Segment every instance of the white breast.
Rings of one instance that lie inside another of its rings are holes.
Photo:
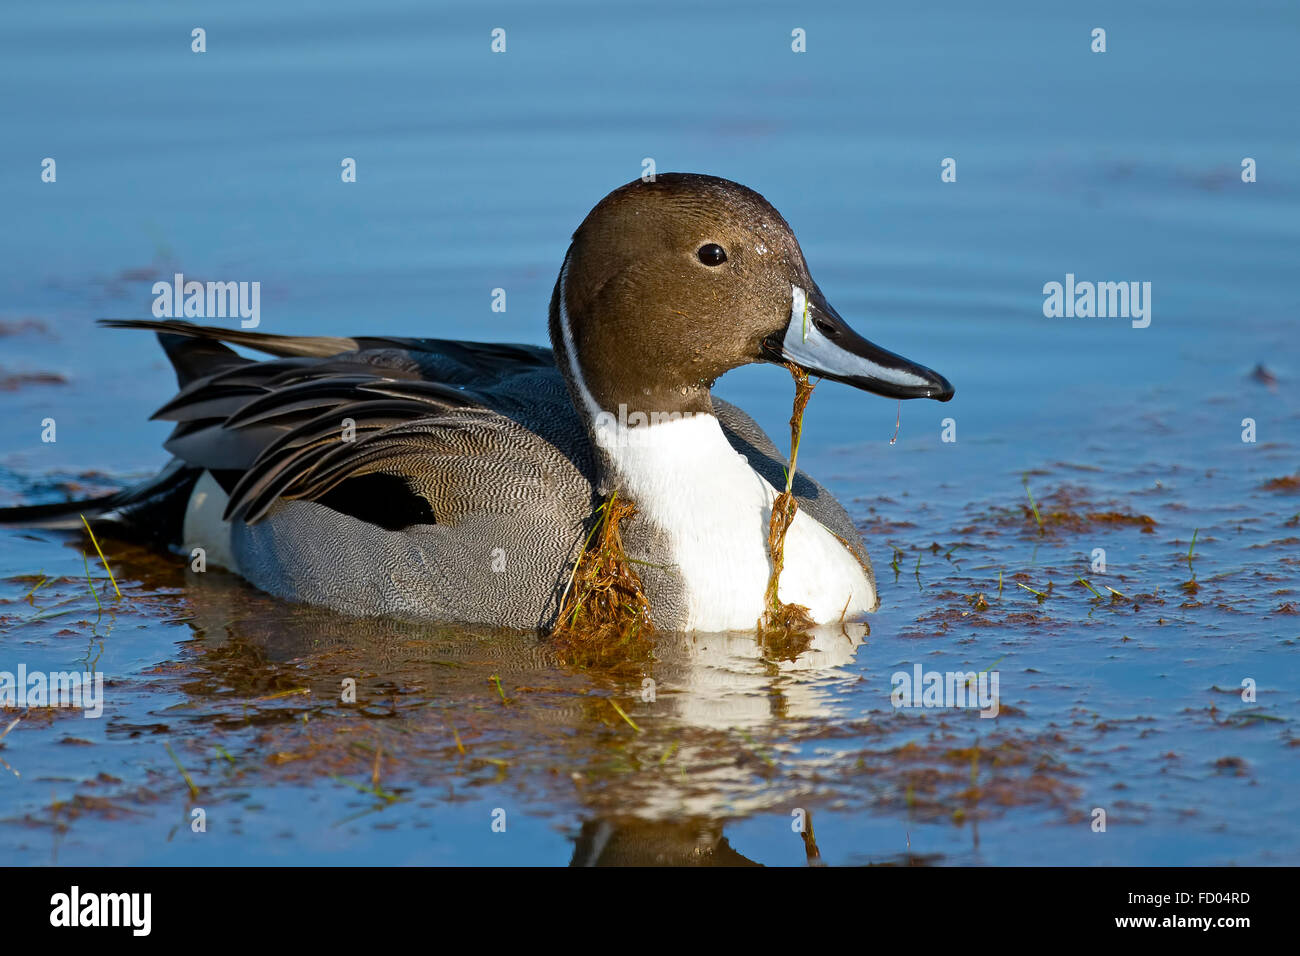
[[[752,630],[763,609],[763,599],[770,573],[767,537],[771,510],[777,491],[730,446],[715,416],[701,414],[642,427],[620,428],[606,434],[604,445],[613,459],[625,492],[643,515],[667,535],[673,560],[683,576],[688,594],[688,631]],[[858,560],[832,533],[802,511],[797,513],[787,535],[779,595],[782,601],[806,606],[817,623],[830,623],[875,609],[876,592]]]

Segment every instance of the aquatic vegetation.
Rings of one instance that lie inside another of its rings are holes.
[[[108,575],[118,598],[122,599],[122,594],[107,560],[89,524],[84,515],[80,517]]]
[[[1295,474],[1284,476],[1267,481],[1261,486],[1261,490],[1289,494],[1300,493],[1300,471]]]
[[[1040,537],[1049,537],[1058,532],[1076,534],[1107,527],[1135,527],[1143,534],[1153,534],[1158,526],[1154,518],[1144,514],[1123,510],[1112,505],[1104,506],[1091,502],[1085,490],[1073,484],[1064,484],[1040,499],[1034,496],[1028,485],[1028,475],[1022,479],[1028,504],[1017,509],[1005,508],[991,509],[990,516],[1000,524],[1023,527],[1026,522],[1032,520],[1035,534]]]
[[[30,385],[64,385],[68,383],[68,378],[61,373],[51,371],[29,372],[6,372],[0,367],[0,391],[8,392],[17,391]]]
[[[164,747],[174,763],[182,777],[189,791],[191,799],[197,799],[200,791],[188,772],[182,764],[169,744],[165,742]]]
[[[623,545],[620,524],[635,515],[635,504],[615,493],[597,509],[596,519],[561,598],[561,609],[551,635],[554,648],[566,664],[621,672],[625,675],[640,673],[653,657],[653,625],[649,601]],[[803,416],[814,388],[805,369],[786,363],[796,385],[791,420],[791,452],[786,468],[786,485],[773,502],[767,541],[772,566],[764,598],[765,610],[755,625],[759,644],[771,659],[793,661],[810,646],[813,622],[807,607],[780,601],[779,585],[784,563],[784,540],[798,508],[792,489],[797,468]]]
[[[1187,553],[1187,563],[1190,574],[1190,578],[1186,581],[1181,583],[1180,587],[1188,593],[1194,595],[1199,591],[1200,587],[1196,579],[1195,569],[1193,565],[1193,554],[1199,529],[1194,529],[1193,535]]]
[[[810,631],[814,624],[807,607],[782,602],[779,597],[779,584],[784,565],[784,546],[786,535],[797,511],[797,502],[792,492],[803,425],[803,416],[814,389],[805,370],[791,363],[785,363],[795,382],[795,393],[790,421],[791,435],[791,450],[786,470],[786,487],[773,502],[767,542],[772,567],[764,598],[765,610],[756,624],[759,643],[769,657],[778,660],[794,660],[811,645]]]
[[[1027,473],[1023,478],[1026,495],[1028,496],[1030,507],[1038,527],[1039,535],[1044,534],[1045,530],[1043,521],[1029,487],[1028,478]]]
[[[638,675],[653,658],[652,636],[655,632],[648,599],[626,553],[619,524],[636,513],[634,504],[614,493],[597,510],[596,520],[561,598],[561,609],[551,635],[553,645],[562,662],[582,668],[598,668],[629,675]]]

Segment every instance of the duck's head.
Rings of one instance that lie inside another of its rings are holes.
[[[702,175],[669,173],[649,182],[637,180],[612,192],[593,209],[575,233],[551,300],[551,335],[559,363],[577,399],[591,417],[620,406],[653,414],[710,411],[709,388],[726,371],[753,362],[792,362],[808,372],[887,397],[949,400],[955,392],[944,376],[875,345],[853,330],[827,301],[812,278],[794,233],[778,212],[758,193],[731,181]]]

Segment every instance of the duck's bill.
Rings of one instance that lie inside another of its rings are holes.
[[[946,402],[954,396],[954,388],[942,375],[871,343],[853,331],[815,287],[810,294],[795,286],[790,321],[781,340],[772,335],[764,343],[764,353],[773,361],[794,363],[811,374],[847,384],[882,396],[899,399],[930,398]]]

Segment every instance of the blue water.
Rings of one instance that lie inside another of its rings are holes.
[[[0,848],[17,862],[566,863],[594,840],[618,861],[683,851],[702,832],[760,863],[804,863],[790,809],[810,810],[828,863],[1297,863],[1298,704],[1300,496],[1265,484],[1297,472],[1300,420],[1296,282],[1300,248],[1299,12],[1288,2],[972,6],[968,4],[494,4],[84,4],[7,9],[0,32],[0,201],[7,243],[0,270],[1,377],[48,371],[66,381],[0,389],[0,490],[6,503],[123,483],[164,463],[165,425],[145,421],[175,384],[150,336],[94,329],[96,316],[148,316],[155,275],[262,282],[262,331],[291,334],[380,333],[546,343],[544,312],[570,233],[604,193],[655,166],[731,177],[763,193],[792,224],[823,292],[863,335],[945,374],[958,389],[952,404],[907,403],[894,446],[896,404],[827,382],[811,403],[799,463],[832,487],[864,530],[885,601],[864,644],[830,644],[772,675],[742,640],[711,647],[666,638],[657,699],[556,668],[528,637],[370,629],[317,618],[121,544],[106,548],[126,597],[100,614],[86,590],[79,538],[0,533],[0,669],[67,666],[93,657],[110,680],[105,719],[28,714],[0,744]],[[894,712],[889,675],[919,661],[935,670],[999,669],[1007,713],[988,721],[964,711]],[[1152,283],[1152,323],[1043,317],[1043,284],[1065,278]],[[779,369],[750,367],[725,376],[717,393],[744,406],[784,445],[791,386]],[[1037,525],[1026,511],[1025,477],[1044,512],[1145,514],[1156,524]],[[347,675],[393,706],[358,715],[332,702]],[[1076,577],[1149,600],[1098,603]],[[190,832],[192,805],[207,809],[208,832]],[[207,29],[207,53],[190,52],[192,28]],[[1107,29],[1107,53],[1090,52],[1092,28]],[[343,157],[357,160],[358,182],[339,181]],[[45,417],[58,421],[58,443],[40,442]],[[40,181],[42,158],[57,160],[57,183]],[[940,182],[943,158],[957,159],[957,182]],[[29,620],[64,599],[75,613]],[[807,30],[807,53],[790,51],[793,28]],[[1241,182],[1242,158],[1256,160],[1258,181]],[[506,29],[506,53],[489,50],[494,27]],[[511,820],[504,835],[489,828],[496,808]],[[507,290],[507,312],[491,311],[494,288]],[[1244,678],[1257,681],[1258,701],[1240,700]],[[601,701],[614,694],[639,731]],[[1242,418],[1255,420],[1257,442],[1241,441]],[[165,742],[200,789],[193,798]],[[370,793],[377,751],[384,798]]]

